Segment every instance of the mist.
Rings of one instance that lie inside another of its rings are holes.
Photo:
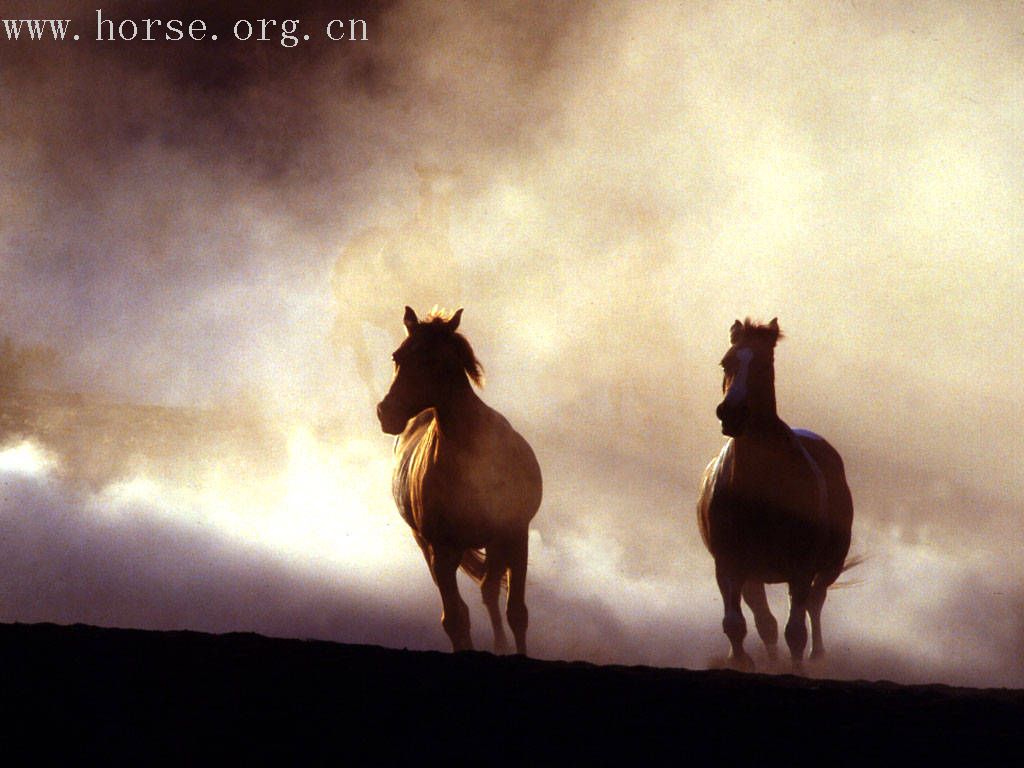
[[[366,17],[371,40],[363,44],[97,44],[0,44],[0,322],[18,342],[53,346],[62,363],[48,386],[117,402],[242,414],[261,423],[256,456],[245,438],[207,449],[162,448],[157,460],[129,447],[101,452],[103,471],[80,467],[96,434],[125,445],[134,423],[81,427],[83,449],[23,433],[7,443],[32,471],[7,471],[2,519],[11,530],[3,618],[262,632],[415,647],[444,647],[438,600],[418,550],[390,502],[390,439],[381,434],[372,410],[387,388],[404,305],[466,307],[462,328],[487,370],[483,399],[506,415],[534,446],[545,475],[545,498],[531,537],[531,648],[546,657],[707,667],[726,651],[712,563],[697,534],[694,505],[699,474],[723,441],[714,414],[729,326],[737,317],[778,318],[786,337],[775,354],[779,413],[790,424],[824,434],[843,454],[855,504],[853,553],[868,557],[825,604],[825,640],[834,656],[827,674],[994,685],[1024,685],[1024,571],[1020,559],[1024,411],[1012,385],[1024,368],[1020,348],[1008,337],[1024,280],[1016,249],[1024,233],[1021,9],[1015,4],[738,4],[402,3],[299,5],[286,14],[312,24],[334,17]],[[55,11],[88,25],[93,9],[68,2]],[[121,2],[108,13],[143,18],[152,8]],[[483,610],[473,607],[476,644],[486,647]],[[770,594],[776,615],[785,615],[783,588]],[[237,18],[271,13],[243,4]],[[115,562],[138,563],[127,580]],[[209,11],[211,27],[230,15]]]

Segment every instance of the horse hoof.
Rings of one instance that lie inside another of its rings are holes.
[[[729,667],[737,671],[746,672],[751,672],[755,671],[755,665],[753,659],[747,653],[740,655],[730,655],[727,661]]]

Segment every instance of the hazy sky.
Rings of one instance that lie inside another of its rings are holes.
[[[775,355],[780,416],[829,437],[845,458],[856,509],[853,551],[870,557],[825,604],[826,639],[837,652],[836,674],[1024,685],[1024,607],[1021,349],[1014,335],[1024,290],[1024,155],[1024,12],[1019,3],[311,3],[289,4],[276,18],[297,18],[313,39],[295,46],[229,40],[234,19],[272,16],[264,3],[205,9],[181,3],[110,3],[110,18],[201,17],[222,40],[197,43],[95,42],[94,5],[70,2],[3,4],[0,16],[69,15],[81,42],[0,42],[0,322],[17,341],[53,344],[63,357],[60,385],[123,400],[181,406],[239,405],[262,412],[279,435],[283,456],[249,475],[229,472],[209,455],[186,472],[134,466],[106,488],[77,489],[32,445],[13,449],[2,507],[17,557],[1,618],[264,631],[444,648],[430,576],[389,500],[390,439],[380,433],[371,409],[386,389],[404,305],[466,307],[462,328],[487,370],[484,399],[507,415],[536,448],[545,474],[545,501],[535,525],[530,581],[533,647],[540,655],[701,666],[726,649],[711,562],[697,535],[693,505],[700,471],[722,442],[714,416],[729,326],[736,317],[778,318],[787,337]],[[332,44],[320,35],[329,18],[366,18],[370,41]],[[53,580],[16,578],[25,571],[88,574],[93,592],[70,576],[64,591],[42,588]],[[110,562],[138,562],[146,578],[112,576]],[[153,548],[182,553],[174,564],[144,556]]]

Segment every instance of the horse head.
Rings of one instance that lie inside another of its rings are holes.
[[[721,362],[723,370],[723,400],[716,409],[716,414],[721,422],[723,434],[734,438],[742,435],[751,421],[766,418],[777,418],[776,411],[774,379],[774,348],[782,335],[776,318],[766,325],[756,324],[748,318],[743,322],[736,320],[730,330],[731,345]]]
[[[435,310],[421,322],[411,308],[406,306],[404,320],[407,336],[392,356],[395,366],[394,378],[387,394],[377,407],[377,414],[384,432],[390,434],[401,434],[409,420],[424,410],[442,406],[459,387],[469,387],[469,381],[480,385],[482,377],[482,369],[465,337],[457,333],[463,309],[450,314]]]

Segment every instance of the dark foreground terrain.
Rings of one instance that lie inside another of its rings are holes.
[[[108,763],[338,764],[425,763],[536,764],[824,764],[1014,764],[1024,753],[1024,691],[955,689],[943,686],[909,687],[886,683],[845,683],[711,671],[608,667],[471,653],[455,655],[269,638],[246,634],[221,635],[18,624],[0,626],[2,755],[37,764],[92,755]]]

